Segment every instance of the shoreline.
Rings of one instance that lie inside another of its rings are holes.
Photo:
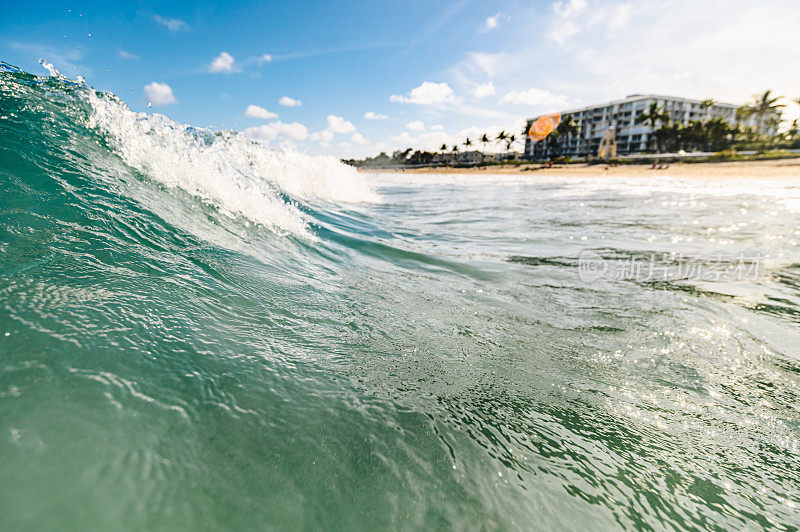
[[[593,176],[642,177],[674,177],[719,178],[744,177],[755,178],[800,178],[800,157],[796,158],[755,161],[707,162],[685,163],[681,162],[671,163],[665,169],[652,169],[650,164],[629,164],[614,166],[599,164],[588,165],[584,163],[555,165],[547,169],[540,164],[499,165],[472,167],[428,167],[397,169],[358,168],[358,172],[369,173],[454,174],[527,174],[531,175],[587,177]]]

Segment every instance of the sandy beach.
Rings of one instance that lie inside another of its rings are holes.
[[[504,174],[527,173],[539,175],[572,176],[595,176],[599,175],[641,177],[662,176],[704,178],[729,178],[733,177],[752,178],[778,178],[793,177],[800,178],[800,158],[763,161],[714,162],[692,163],[672,163],[665,169],[652,169],[650,165],[631,164],[618,166],[577,164],[556,165],[550,168],[545,168],[540,164],[526,164],[517,166],[505,165],[465,168],[441,167],[431,167],[395,170],[373,169],[358,169],[363,172],[391,172],[445,174],[457,173],[462,174]]]

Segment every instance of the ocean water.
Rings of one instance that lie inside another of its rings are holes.
[[[663,172],[650,179],[360,174],[330,158],[272,151],[232,133],[194,129],[158,115],[134,114],[119,99],[58,75],[39,77],[7,67],[0,74],[0,529],[618,529],[798,529],[800,513],[800,180],[678,180]]]

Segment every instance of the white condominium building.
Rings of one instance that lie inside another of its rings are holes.
[[[651,140],[653,129],[650,125],[636,122],[637,117],[646,112],[652,103],[656,103],[660,109],[666,112],[671,122],[686,125],[695,120],[704,121],[718,116],[732,125],[737,123],[737,110],[740,106],[734,104],[715,102],[709,106],[698,100],[657,95],[641,95],[637,94],[603,104],[590,106],[562,112],[562,121],[572,118],[579,127],[578,135],[569,135],[565,138],[560,139],[559,155],[578,157],[597,154],[599,144],[604,132],[615,127],[617,151],[620,155],[643,152],[653,148]],[[535,159],[543,159],[551,155],[548,150],[548,139],[536,143],[526,136],[525,156]],[[750,116],[738,122],[743,125],[757,127],[762,134],[775,134],[777,126],[766,120],[760,125],[756,117]],[[528,129],[535,119],[528,120]]]

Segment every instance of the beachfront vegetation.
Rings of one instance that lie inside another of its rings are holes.
[[[638,124],[645,124],[652,128],[652,130],[656,131],[658,126],[662,124],[666,125],[669,120],[669,115],[654,102],[650,105],[648,109],[636,118],[635,121]],[[661,151],[661,143],[658,135],[654,135],[656,142],[657,151]]]
[[[775,120],[780,121],[780,110],[785,106],[776,102],[782,97],[772,97],[772,90],[768,90],[759,96],[754,96],[754,100],[751,104],[744,106],[743,110],[744,116],[755,116],[759,130],[768,121]]]

